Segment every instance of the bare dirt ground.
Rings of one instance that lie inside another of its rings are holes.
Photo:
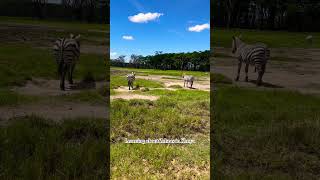
[[[210,91],[210,79],[208,78],[195,78],[195,80],[192,88],[190,88],[184,87],[184,83],[182,78],[173,76],[167,76],[153,75],[150,75],[146,76],[136,76],[137,79],[144,79],[148,80],[157,81],[163,83],[165,87],[164,89],[173,89],[169,86],[178,85],[184,88],[185,89],[193,90],[197,90]]]
[[[266,72],[263,78],[264,83],[262,87],[269,88],[280,88],[301,91],[299,92],[306,93],[313,93],[320,94],[320,49],[284,48],[272,48],[271,51],[271,59],[267,66]],[[218,73],[222,74],[234,80],[236,76],[237,68],[237,60],[230,52],[232,51],[228,48],[215,48],[214,53],[221,53],[229,56],[224,57],[219,57],[213,58],[211,68],[211,72]],[[257,77],[253,67],[249,67],[249,83],[244,82],[245,74],[243,64],[242,68],[239,82],[233,82],[237,85],[245,87],[255,87],[254,83]]]
[[[73,94],[81,92],[84,88],[81,89],[77,88],[79,89],[75,88],[81,83],[76,81],[75,80],[74,85],[70,86],[67,82],[65,83],[66,89],[65,91],[61,91],[59,87],[60,87],[60,82],[59,80],[45,79],[37,78],[33,78],[33,80],[31,81],[27,81],[27,83],[23,86],[17,86],[12,88],[13,91],[19,93],[19,94],[37,96],[53,96],[66,95]],[[107,82],[99,81],[101,82],[96,82],[95,81],[96,85],[95,89],[99,89],[109,84]]]
[[[90,118],[94,119],[99,118],[108,118],[108,113],[107,106],[97,105],[92,105],[84,103],[59,102],[58,102],[56,103],[44,103],[28,104],[24,104],[17,106],[10,106],[0,107],[0,124],[6,124],[9,119],[19,117],[34,115],[47,119],[55,121],[60,121],[65,119],[86,118]]]
[[[182,78],[174,76],[151,75],[146,76],[136,76],[137,79],[142,79],[155,81],[163,83],[165,87],[163,88],[149,88],[147,89],[152,90],[157,89],[174,91],[179,90],[175,88],[171,88],[171,86],[175,85],[179,85],[181,88],[189,90],[195,90],[210,91],[210,79],[208,78],[199,78],[194,81],[193,88],[183,87],[184,85]],[[134,94],[134,92],[138,90],[130,90],[129,91],[128,87],[123,87],[123,86],[113,90],[118,93],[117,94],[111,96],[111,100],[118,99],[123,99],[127,100],[136,99],[141,99],[154,101],[160,98],[159,96],[144,95]],[[139,89],[138,89],[139,92],[141,90]]]
[[[23,104],[15,106],[6,106],[0,107],[0,124],[6,123],[9,119],[23,116],[32,115],[36,115],[43,118],[58,121],[65,119],[84,118],[104,118],[108,117],[108,110],[106,105],[98,104],[92,104],[84,102],[78,103],[63,101],[59,100],[55,101],[48,101],[44,100],[44,101],[37,102],[29,104]],[[46,98],[51,97],[54,99],[58,96],[65,95],[69,95],[79,93],[84,89],[79,89],[75,90],[68,87],[66,91],[60,91],[59,86],[60,80],[33,79],[32,81],[28,81],[25,86],[13,87],[12,91],[16,92],[22,95],[26,95]],[[104,82],[96,82],[95,90],[106,86],[108,87],[108,83]],[[68,83],[65,84],[68,86]]]

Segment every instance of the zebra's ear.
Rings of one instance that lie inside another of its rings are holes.
[[[240,34],[239,36],[240,40],[242,38],[242,34]]]
[[[72,40],[74,37],[74,36],[71,32],[70,37]]]
[[[75,38],[75,39],[79,40],[81,36],[79,33]]]

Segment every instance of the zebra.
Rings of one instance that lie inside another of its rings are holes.
[[[65,82],[64,84],[66,73],[68,77],[69,84],[73,84],[73,72],[76,64],[79,59],[80,53],[80,35],[76,36],[72,35],[71,33],[69,38],[60,38],[54,42],[54,44],[53,49],[55,58],[57,65],[58,72],[60,80],[60,89],[64,91],[65,89]]]
[[[188,76],[186,75],[181,76],[183,77],[184,81],[184,87],[185,87],[187,83],[187,87],[190,82],[190,88],[192,88],[194,80],[194,77],[192,75]]]
[[[311,46],[313,42],[313,36],[312,35],[308,35],[305,39],[307,42],[307,44],[308,42]]]
[[[133,83],[135,80],[135,74],[133,71],[132,73],[127,75],[128,85],[130,91],[130,86],[133,91]]]
[[[270,57],[270,51],[268,47],[265,44],[261,43],[252,45],[244,43],[240,38],[233,36],[232,47],[232,53],[237,55],[238,61],[238,68],[237,75],[234,81],[238,81],[239,79],[241,67],[243,62],[246,64],[245,69],[246,74],[245,81],[248,82],[248,71],[249,65],[255,66],[255,72],[258,71],[257,86],[260,86],[262,82],[262,78],[265,72],[266,66],[267,63]]]

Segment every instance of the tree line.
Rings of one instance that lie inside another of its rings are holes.
[[[181,70],[204,71],[210,71],[210,64],[209,60],[210,54],[210,50],[204,51],[198,51],[187,53],[163,53],[160,51],[155,52],[155,54],[146,56],[132,54],[129,58],[129,62],[126,61],[126,56],[122,55],[115,59],[111,59],[110,64],[112,66],[122,67],[141,68],[155,69],[168,70]]]
[[[58,19],[71,20],[92,22],[109,24],[110,18],[110,4],[109,0],[0,0],[0,16],[13,16],[28,17],[32,17],[40,19]]]
[[[215,27],[238,28],[260,29],[273,30],[305,31],[320,31],[320,0],[213,0],[211,2],[212,22]]]

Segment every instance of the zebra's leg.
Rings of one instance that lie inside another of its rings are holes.
[[[193,85],[193,81],[191,81],[190,83],[191,85],[191,89]]]
[[[128,85],[130,91],[130,86],[131,86],[130,82],[128,80]]]
[[[67,72],[67,66],[65,65],[63,65],[61,73],[60,82],[60,89],[64,91],[65,89],[65,76]]]
[[[247,63],[245,67],[245,72],[246,74],[245,81],[248,82],[248,73],[249,63]]]
[[[71,66],[70,64],[68,77],[69,83],[69,84],[73,84],[73,73],[75,66],[75,64],[72,64]]]
[[[264,74],[265,70],[265,66],[264,64],[259,72],[258,70],[258,77],[257,82],[257,86],[260,86],[262,83],[262,78]]]
[[[239,79],[241,69],[242,63],[243,62],[239,60],[238,66],[237,77],[236,76],[235,81],[238,81]]]
[[[184,79],[184,88],[185,86],[186,81]]]

